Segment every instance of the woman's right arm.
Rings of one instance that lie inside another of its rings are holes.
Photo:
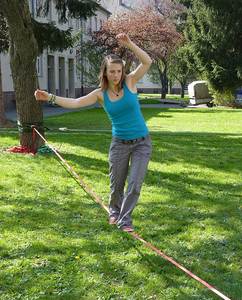
[[[87,95],[76,99],[72,98],[67,98],[53,95],[48,93],[48,92],[41,90],[37,89],[34,94],[37,101],[50,101],[62,107],[72,109],[88,106],[95,104],[95,103],[101,99],[99,99],[100,95],[100,89],[97,89],[93,91]]]

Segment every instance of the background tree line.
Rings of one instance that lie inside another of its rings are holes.
[[[208,80],[210,86],[217,102],[221,104],[233,105],[237,88],[242,86],[242,0],[230,0],[229,5],[227,0],[157,0],[149,7],[121,14],[106,21],[99,31],[93,33],[92,39],[78,46],[89,66],[86,70],[79,66],[84,73],[88,84],[95,83],[101,58],[106,54],[112,52],[116,53],[126,60],[126,66],[127,70],[131,68],[131,53],[125,49],[119,48],[114,38],[116,34],[122,31],[128,33],[133,40],[150,54],[154,63],[151,69],[150,76],[153,80],[160,81],[162,88],[161,98],[165,98],[168,91],[168,82],[172,83],[175,79],[180,82],[182,89],[182,98],[184,94],[184,89],[189,78]],[[36,71],[36,57],[46,48],[53,50],[63,50],[73,46],[76,40],[72,38],[71,30],[61,31],[52,23],[38,23],[31,15],[27,0],[2,0],[0,10],[0,51],[8,51],[10,55],[11,68],[16,100],[17,115],[20,132],[20,145],[38,148],[42,141],[37,141],[36,145],[32,145],[32,139],[28,124],[36,124],[44,134],[42,107],[35,100],[33,96],[35,90],[38,86],[38,79]],[[66,0],[53,0],[61,21],[66,22],[69,17],[84,19],[93,15],[98,7],[98,3],[94,1]],[[7,123],[4,113],[1,85],[0,86],[0,121],[2,126]],[[38,13],[42,15],[48,15],[50,0],[44,0]]]

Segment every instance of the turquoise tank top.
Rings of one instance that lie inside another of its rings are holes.
[[[103,93],[104,99],[104,108],[112,124],[112,135],[120,139],[129,140],[147,136],[149,132],[142,114],[141,111],[137,95],[137,93],[134,93],[129,90],[125,82],[124,81],[123,90],[123,96],[119,100],[113,101],[110,100],[106,89]]]

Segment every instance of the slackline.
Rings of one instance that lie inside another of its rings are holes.
[[[205,281],[180,264],[150,243],[144,240],[138,233],[134,232],[126,232],[129,234],[135,239],[140,241],[146,247],[150,249],[158,255],[168,261],[172,264],[177,268],[181,270],[189,276],[194,279],[200,283],[208,289],[217,295],[222,299],[227,300],[232,300],[219,291],[216,288]],[[33,126],[32,128],[40,137],[45,143],[55,154],[60,160],[62,164],[65,168],[88,195],[108,213],[109,213],[109,209],[103,202],[99,196],[93,191],[91,187],[87,185],[75,171],[67,162],[58,152],[53,146],[49,144],[45,138],[41,135],[37,129]]]

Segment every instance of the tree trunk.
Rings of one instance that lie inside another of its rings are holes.
[[[161,84],[161,99],[165,99],[166,97],[167,92],[168,94],[168,86],[167,69],[167,65],[168,64],[164,63],[164,67],[162,71],[159,66],[158,66],[160,78]]]
[[[0,127],[12,127],[14,126],[11,122],[7,120],[5,113],[4,103],[2,87],[1,66],[1,56],[0,59]]]
[[[2,10],[8,24],[10,40],[10,63],[16,99],[17,119],[19,124],[20,142],[21,145],[35,150],[44,143],[37,135],[35,140],[33,137],[31,125],[35,125],[38,130],[43,134],[43,115],[41,105],[34,99],[34,92],[38,86],[37,81],[38,83],[36,68],[36,61],[38,53],[37,43],[33,32],[30,12],[27,0],[17,1],[19,0],[2,0]]]
[[[169,94],[172,94],[173,80],[168,80],[169,84]]]
[[[184,98],[185,90],[186,82],[180,82],[181,86],[181,98]]]

